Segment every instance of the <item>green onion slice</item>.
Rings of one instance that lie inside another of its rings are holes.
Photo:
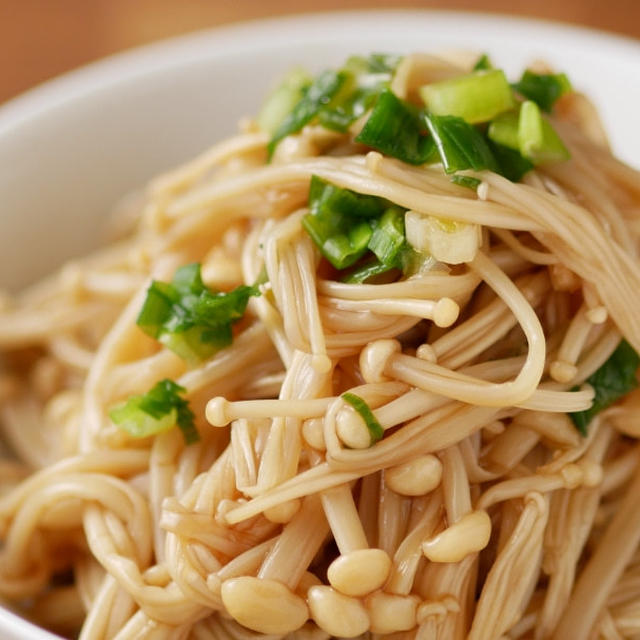
[[[449,116],[457,116],[470,123],[486,122],[503,112],[512,109],[515,105],[512,90],[503,71],[498,69],[476,71],[467,75],[458,76],[447,80],[422,86],[419,92],[429,112],[436,115]]]
[[[342,281],[349,284],[361,284],[374,277],[388,272],[394,269],[396,265],[390,264],[385,264],[376,258],[373,260],[367,261],[356,268],[343,278]]]
[[[394,207],[386,210],[375,227],[368,244],[368,247],[382,263],[391,266],[397,265],[399,254],[405,243],[404,214],[404,210]]]
[[[419,108],[399,98],[389,90],[385,90],[380,95],[368,119],[360,133],[355,140],[387,155],[401,160],[409,164],[419,165],[434,159],[435,151],[433,140],[429,136]]]
[[[478,59],[475,63],[472,70],[475,71],[484,71],[489,70],[494,68],[488,56],[488,54],[484,53]]]
[[[227,293],[215,292],[206,287],[201,279],[200,264],[194,263],[182,267],[177,270],[171,283],[153,281],[147,291],[147,295],[137,319],[137,324],[147,335],[158,340],[191,364],[196,364],[232,343],[232,324],[236,322],[243,316],[250,297],[261,295],[257,286],[241,286]]]
[[[568,414],[583,437],[587,435],[587,428],[593,417],[631,391],[638,387],[638,382],[636,374],[637,370],[640,365],[640,357],[626,340],[622,340],[616,349],[603,365],[585,381],[594,388],[595,394],[592,406],[586,410]]]
[[[353,265],[367,252],[375,223],[390,206],[386,200],[375,196],[359,194],[353,191],[341,188],[323,180],[317,176],[312,176],[309,195],[309,205],[310,213],[303,217],[302,224],[322,253],[336,269],[343,269]]]
[[[453,175],[450,179],[453,183],[473,190],[477,190],[477,187],[481,184],[481,180],[477,178],[471,176],[457,175]]]
[[[187,393],[185,389],[169,379],[164,379],[159,382],[148,392],[142,395],[132,396],[123,404],[112,409],[109,414],[111,419],[117,426],[136,438],[146,437],[167,431],[177,425],[182,432],[186,444],[190,444],[199,440],[199,435],[194,423],[194,414],[190,409],[187,401],[178,394]]]
[[[526,101],[521,105],[518,126],[518,143],[521,154],[536,165],[563,161],[568,159],[570,155],[562,141],[549,122],[543,117],[537,104],[532,101]]]
[[[572,91],[572,87],[568,78],[565,73],[553,74],[538,74],[526,69],[519,81],[513,85],[514,89],[527,99],[533,101],[543,110],[547,112],[551,112],[556,101],[563,95]]]
[[[369,431],[372,445],[381,440],[384,434],[384,430],[375,417],[372,411],[366,402],[360,397],[352,393],[346,392],[341,395],[342,399],[353,407],[360,415]]]
[[[498,173],[500,169],[482,133],[459,116],[426,114],[425,118],[428,128],[432,135],[446,174],[453,173],[457,171],[467,169],[481,170],[488,169]]]
[[[348,74],[344,72],[326,71],[318,76],[308,88],[303,96],[279,125],[268,145],[268,152],[271,157],[277,145],[284,137],[299,131],[316,117],[322,107],[326,106],[337,93],[348,79]]]
[[[281,83],[266,99],[257,117],[257,122],[260,128],[273,136],[288,115],[303,97],[311,84],[313,79],[306,70],[296,67],[286,74]]]

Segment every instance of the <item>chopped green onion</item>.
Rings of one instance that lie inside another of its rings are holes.
[[[130,397],[125,403],[112,409],[109,414],[111,419],[117,426],[136,438],[146,437],[167,431],[177,425],[181,430],[186,444],[190,444],[199,440],[199,435],[194,423],[194,414],[190,409],[186,400],[178,394],[187,393],[185,389],[169,379],[164,379],[157,383],[150,391],[145,394]]]
[[[433,141],[427,134],[423,118],[419,109],[414,105],[400,99],[389,90],[385,90],[380,95],[360,134],[354,139],[389,156],[397,158],[407,163],[417,165],[422,164],[433,158],[435,152]]]
[[[503,112],[513,108],[515,104],[510,86],[503,71],[496,69],[482,71],[476,71],[470,74],[456,77],[443,81],[422,86],[419,92],[426,105],[429,112],[435,115],[446,116],[457,116],[472,124],[488,121]]]
[[[257,286],[240,286],[228,293],[214,292],[207,288],[202,281],[198,262],[181,267],[177,270],[171,283],[153,281],[147,291],[147,296],[137,319],[137,324],[148,335],[164,344],[191,364],[198,363],[232,342],[232,332],[231,325],[242,317],[250,297],[261,295]]]
[[[469,169],[480,170],[489,169],[495,172],[499,172],[499,167],[485,139],[480,131],[460,117],[447,115],[439,116],[426,113],[425,118],[428,128],[432,135],[446,174],[453,173],[460,170]]]
[[[336,100],[336,106],[332,108],[326,108],[321,110],[318,115],[318,122],[326,128],[340,132],[346,132],[351,123],[366,112],[373,104],[379,93],[380,89],[377,87],[359,87],[352,90],[350,94],[341,100]]]
[[[307,71],[301,68],[294,68],[286,75],[279,86],[268,96],[257,117],[257,122],[260,128],[273,136],[286,117],[303,97],[306,90],[312,82],[312,78]]]
[[[570,157],[568,151],[551,125],[543,117],[537,104],[532,101],[526,101],[521,106],[518,127],[518,144],[521,153],[536,165],[566,160]]]
[[[311,179],[309,198],[309,206],[312,215],[338,222],[344,217],[355,217],[365,219],[379,217],[390,204],[385,200],[376,196],[360,194],[350,190],[338,187],[314,175]]]
[[[487,130],[487,135],[490,140],[501,145],[515,150],[519,150],[518,126],[519,126],[519,110],[512,110],[499,115],[491,121]]]
[[[373,232],[368,222],[359,222],[349,227],[343,232],[328,232],[323,229],[320,222],[310,214],[306,214],[301,222],[323,254],[336,269],[343,269],[352,265],[364,255]]]
[[[360,397],[352,393],[346,392],[341,395],[342,399],[353,407],[362,418],[370,434],[371,446],[382,438],[384,434],[384,430],[374,415],[367,403]]]
[[[397,264],[399,254],[405,243],[404,211],[398,208],[389,208],[382,216],[374,229],[368,244],[368,247],[383,264],[393,266]]]
[[[327,128],[342,132],[346,132],[349,126],[373,106],[380,93],[389,85],[391,77],[401,57],[382,54],[373,54],[367,58],[354,55],[348,59],[342,71],[350,75],[350,80],[332,100],[331,104],[321,109],[318,115],[318,120],[320,124]]]
[[[403,274],[408,277],[413,275],[426,273],[432,269],[437,262],[436,258],[432,256],[429,252],[418,251],[413,247],[407,242],[400,256],[400,260],[402,268]]]
[[[493,66],[489,59],[488,54],[485,53],[480,56],[476,62],[473,67],[473,71],[478,71],[489,70],[493,69]]]
[[[393,54],[373,53],[367,57],[359,56],[351,56],[348,58],[344,68],[356,74],[393,74],[403,57]]]
[[[533,163],[525,157],[518,151],[489,140],[488,144],[499,166],[499,173],[512,182],[518,182],[526,173],[534,168]]]
[[[374,277],[391,271],[396,267],[392,264],[387,264],[380,262],[377,258],[360,265],[346,276],[342,278],[342,281],[349,284],[361,284]]]
[[[362,275],[359,268],[347,277],[359,280],[401,266],[401,254],[405,246],[403,210],[379,197],[362,194],[336,186],[314,175],[311,179],[309,195],[309,205],[310,213],[303,217],[302,224],[322,254],[335,267],[341,270],[352,266],[370,250],[386,268],[376,267],[369,271],[368,265],[362,265]]]
[[[526,70],[523,74],[519,82],[515,83],[512,87],[526,98],[534,102],[542,109],[547,112],[551,111],[555,102],[563,95],[572,91],[572,86],[565,73],[553,74],[539,74]]]
[[[272,154],[280,140],[289,135],[298,132],[307,124],[316,117],[321,108],[326,106],[339,91],[348,78],[348,74],[343,72],[325,71],[318,76],[308,88],[304,95],[280,124],[268,145],[268,153]]]
[[[604,364],[585,381],[592,386],[595,392],[595,396],[592,406],[587,410],[569,414],[577,428],[583,436],[587,436],[587,428],[594,416],[634,389],[638,387],[638,382],[636,374],[640,361],[640,357],[626,340],[622,340],[616,349]]]
[[[322,253],[336,269],[343,269],[352,265],[366,253],[369,242],[373,234],[373,220],[377,220],[389,206],[388,202],[378,197],[360,194],[331,184],[316,176],[312,176],[309,195],[309,203],[310,213],[303,217],[302,224]]]
[[[299,131],[307,124],[314,121],[327,128],[341,132],[346,132],[351,124],[372,107],[381,91],[389,85],[391,77],[401,58],[397,56],[374,54],[367,58],[356,56],[350,58],[340,71],[326,71],[320,74],[312,81],[306,76],[294,76],[270,97],[262,110],[259,122],[262,128],[272,133],[272,138],[268,146],[269,157],[272,155],[278,143],[285,137]]]
[[[460,186],[474,190],[477,190],[477,187],[481,184],[481,180],[471,176],[457,175],[458,174],[451,176],[450,181]]]

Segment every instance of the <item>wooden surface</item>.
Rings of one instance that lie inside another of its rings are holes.
[[[371,0],[50,0],[0,0],[0,103],[44,80],[106,55],[144,43],[194,30],[239,21],[287,14],[346,9],[413,7],[481,11],[535,17],[571,23],[618,33],[640,39],[640,0],[416,0],[397,3]]]

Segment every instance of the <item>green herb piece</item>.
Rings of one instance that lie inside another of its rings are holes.
[[[364,255],[367,250],[369,241],[373,232],[371,226],[365,221],[346,226],[342,232],[335,228],[329,228],[317,217],[307,214],[302,221],[303,226],[322,253],[334,267],[341,270],[352,265]]]
[[[434,157],[435,151],[433,140],[428,136],[423,117],[419,108],[397,97],[389,90],[385,90],[380,95],[368,119],[360,133],[354,140],[378,150],[386,155],[397,158],[409,164],[417,165],[425,163]]]
[[[353,407],[362,418],[370,434],[371,446],[382,438],[384,434],[384,430],[374,415],[367,403],[360,397],[352,393],[346,392],[341,395],[342,399]]]
[[[112,409],[109,413],[111,419],[117,426],[136,438],[146,437],[167,431],[177,425],[182,432],[186,444],[190,444],[199,440],[199,435],[194,423],[194,415],[188,406],[188,402],[179,395],[186,393],[185,389],[169,379],[164,379],[159,382],[148,392],[142,395],[132,396],[123,404]]]
[[[215,292],[207,288],[202,281],[199,263],[193,263],[182,267],[177,270],[171,283],[153,281],[147,291],[147,295],[137,320],[137,325],[148,335],[164,344],[191,364],[196,364],[232,342],[232,324],[243,316],[250,297],[260,295],[257,286],[240,286],[228,293]]]
[[[347,131],[352,122],[365,113],[373,104],[378,94],[377,88],[355,88],[350,95],[346,97],[333,108],[329,108],[321,110],[318,115],[318,122],[326,128],[343,133]]]
[[[295,68],[285,75],[281,83],[266,99],[257,117],[257,122],[260,128],[273,136],[283,121],[301,99],[312,82],[312,78],[308,72],[301,68]]]
[[[489,140],[488,144],[498,164],[499,168],[498,172],[512,182],[518,182],[526,173],[534,168],[533,163],[525,157],[518,151]]]
[[[554,104],[561,96],[572,91],[572,87],[568,78],[565,73],[553,74],[539,74],[526,70],[523,74],[519,82],[514,84],[513,88],[526,98],[534,102],[543,110],[550,113]]]
[[[434,265],[437,261],[430,253],[417,250],[409,244],[407,239],[407,243],[400,255],[400,261],[403,273],[407,277],[427,272],[432,269]]]
[[[309,197],[310,213],[303,217],[302,224],[322,253],[336,269],[343,269],[352,265],[366,253],[369,242],[373,234],[373,220],[377,220],[389,206],[388,202],[378,197],[360,194],[331,184],[316,176],[312,176]]]
[[[343,72],[325,71],[315,78],[302,97],[279,125],[268,145],[268,154],[272,154],[280,140],[289,135],[299,131],[316,117],[321,109],[328,105],[348,79],[348,74]]]
[[[311,179],[309,197],[309,207],[312,215],[321,217],[337,224],[345,217],[355,217],[363,219],[378,217],[390,206],[388,202],[380,197],[356,193],[354,191],[336,186],[314,175]]]
[[[473,71],[484,71],[493,69],[493,66],[490,61],[488,54],[485,53],[480,56],[476,62],[473,67]]]
[[[471,125],[462,118],[457,116],[439,116],[431,114],[425,114],[425,120],[433,138],[445,171],[449,174],[461,170],[468,169],[481,170],[488,169],[499,173],[499,167],[482,133],[475,127]]]
[[[494,142],[515,150],[519,150],[519,140],[518,136],[519,118],[519,110],[514,109],[499,115],[491,121],[487,130],[487,137]]]
[[[347,70],[357,74],[384,74],[389,75],[395,72],[397,67],[402,60],[402,56],[393,54],[377,53],[373,53],[366,57],[354,55],[348,58],[344,68]]]
[[[391,77],[401,58],[397,56],[382,54],[373,54],[369,57],[351,56],[341,71],[349,75],[350,79],[336,97],[332,100],[332,104],[320,110],[318,117],[319,123],[327,128],[342,132],[346,132],[348,128],[355,120],[363,115],[373,106],[381,92],[389,85]]]
[[[342,279],[343,282],[350,284],[362,284],[371,278],[388,272],[397,267],[393,264],[385,264],[376,258],[362,264],[355,269]]]
[[[478,179],[471,176],[457,175],[453,175],[450,179],[453,183],[473,190],[477,190],[477,187],[481,184],[481,180]]]
[[[532,101],[526,101],[521,105],[518,126],[518,144],[521,154],[536,165],[563,161],[568,159],[570,155],[562,141],[549,122],[543,117],[537,104]]]
[[[404,211],[396,207],[386,210],[375,227],[367,247],[374,253],[381,263],[386,265],[393,266],[398,264],[398,256],[405,243],[404,215]]]
[[[456,77],[440,82],[422,86],[419,90],[420,95],[431,114],[443,116],[457,116],[470,123],[486,122],[503,112],[513,108],[515,104],[511,88],[505,76],[504,72],[498,69],[476,71],[470,74]]]
[[[372,107],[381,91],[388,86],[392,75],[401,57],[382,54],[374,54],[366,58],[358,56],[351,57],[340,71],[325,71],[311,81],[303,76],[295,76],[291,79],[267,101],[259,120],[262,127],[273,134],[268,147],[270,157],[277,145],[285,137],[299,131],[307,124],[314,121],[327,128],[341,132],[346,132],[351,124]]]
[[[595,396],[592,406],[587,410],[569,414],[577,428],[583,436],[587,436],[587,428],[593,417],[631,391],[638,387],[638,382],[636,376],[637,369],[640,364],[640,357],[626,340],[622,340],[616,349],[605,363],[585,381],[592,386],[595,392]]]

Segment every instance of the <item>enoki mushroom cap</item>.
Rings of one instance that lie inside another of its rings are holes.
[[[321,629],[333,636],[341,638],[350,638],[360,636],[369,629],[370,621],[368,613],[364,605],[359,599],[341,593],[328,586],[323,585],[311,587],[306,595],[312,618]]]
[[[416,625],[417,619],[417,608],[421,600],[415,595],[408,596],[386,593],[382,591],[376,591],[367,597],[365,602],[370,618],[370,631],[379,634],[389,634],[413,629]]]
[[[221,588],[221,595],[222,601],[229,614],[243,626],[263,634],[288,634],[298,629],[305,623],[309,616],[308,608],[304,600],[289,590],[285,585],[278,581],[247,576],[243,576],[223,581]]]
[[[486,511],[478,510],[466,514],[459,520],[449,527],[423,543],[422,548],[424,555],[433,562],[451,563],[459,562],[468,555],[484,549],[488,544],[491,532],[491,520]]]
[[[355,596],[362,596],[378,589],[386,582],[391,568],[391,560],[388,554],[382,549],[374,548],[370,549],[359,549],[341,555],[330,564],[327,573],[328,580],[336,590],[346,595]]]

